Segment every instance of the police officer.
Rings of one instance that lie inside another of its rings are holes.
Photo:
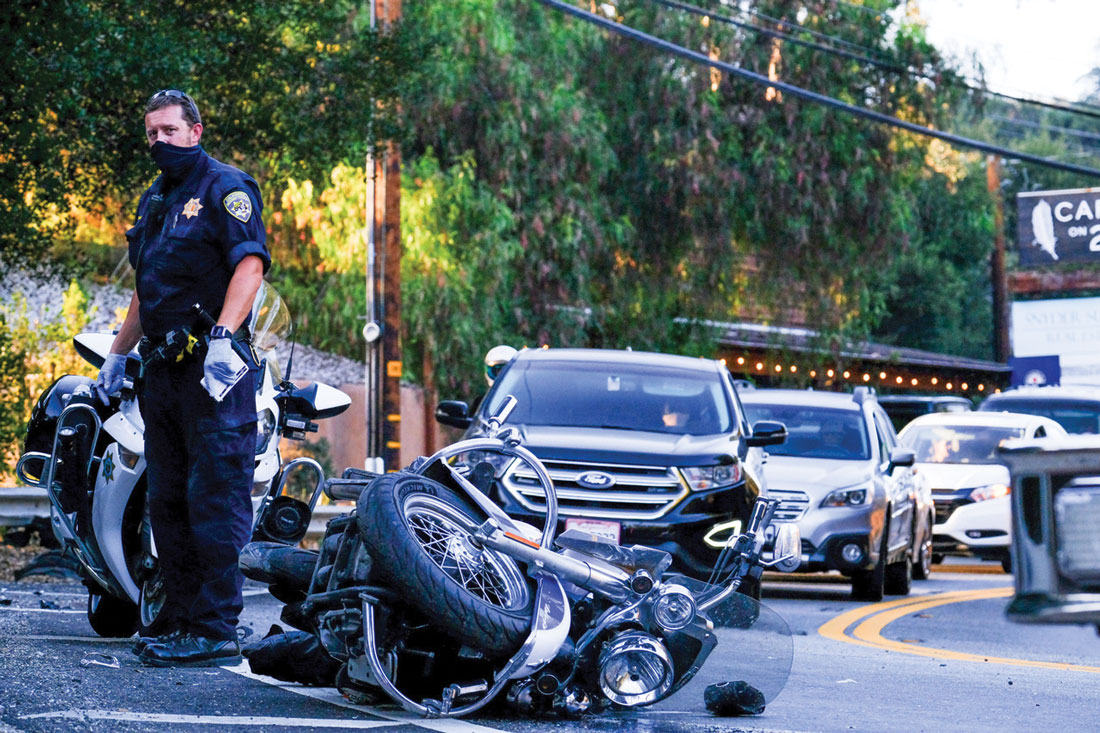
[[[165,607],[156,621],[160,636],[140,638],[134,649],[145,663],[157,666],[205,666],[240,662],[236,626],[243,604],[238,556],[251,534],[251,495],[256,435],[255,374],[250,370],[218,401],[199,383],[204,379],[232,382],[235,353],[244,353],[231,340],[247,340],[245,321],[270,260],[260,214],[262,205],[256,182],[248,175],[209,156],[199,144],[204,129],[193,98],[175,89],[154,93],[145,107],[145,130],[152,157],[162,173],[140,199],[135,226],[127,232],[130,262],[138,280],[127,314],[98,377],[96,389],[102,401],[122,386],[126,354],[137,344],[145,363],[142,402],[150,516],[166,594]],[[192,307],[197,302],[217,321],[206,338],[178,340],[179,333],[195,324]]]

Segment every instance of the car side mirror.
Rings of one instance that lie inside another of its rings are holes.
[[[453,400],[448,400],[439,402],[435,411],[435,418],[438,423],[452,427],[464,429],[468,428],[472,423],[472,418],[469,414],[469,407],[466,402]]]
[[[771,445],[777,445],[783,443],[788,436],[787,429],[783,423],[773,421],[763,420],[756,423],[752,426],[753,433],[746,438],[746,444],[751,447],[759,447]]]
[[[890,462],[887,473],[891,473],[897,467],[912,467],[915,463],[915,452],[904,448],[896,447],[890,451]]]

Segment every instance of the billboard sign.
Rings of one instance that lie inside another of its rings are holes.
[[[1021,193],[1017,195],[1017,240],[1021,266],[1041,266],[1067,262],[1071,263],[1100,262],[1100,188],[1062,190]]]
[[[1011,313],[1012,324],[1011,333],[1015,368],[1021,357],[1057,357],[1060,384],[1100,385],[1100,297],[1013,301]],[[1049,383],[1054,371],[1046,372]]]

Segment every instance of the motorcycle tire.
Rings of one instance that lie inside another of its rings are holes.
[[[357,525],[367,550],[381,575],[401,591],[407,601],[451,637],[492,657],[510,656],[522,645],[529,632],[534,595],[526,573],[513,558],[472,543],[472,531],[484,521],[481,513],[454,491],[434,481],[415,474],[390,473],[373,480],[357,501]]]
[[[125,638],[131,636],[138,630],[139,622],[139,615],[137,605],[128,600],[123,600],[107,595],[89,591],[87,609],[87,616],[91,626],[97,635],[107,638]]]
[[[139,616],[141,636],[160,636],[176,630],[174,620],[168,618],[169,614],[164,612],[167,597],[162,574],[158,566],[141,582],[139,604]]]

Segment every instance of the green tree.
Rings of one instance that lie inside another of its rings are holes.
[[[134,0],[38,2],[16,0],[5,5],[0,30],[0,111],[0,244],[6,255],[39,252],[51,239],[73,231],[70,209],[76,207],[127,218],[134,198],[153,177],[154,167],[146,154],[141,125],[143,104],[151,93],[165,87],[180,87],[197,98],[208,133],[204,141],[213,155],[248,169],[267,189],[275,189],[289,177],[319,177],[341,161],[359,162],[375,140],[394,136],[398,128],[396,101],[402,85],[411,79],[421,36],[399,27],[387,35],[370,30],[368,5],[353,0],[307,1],[258,0],[248,3],[214,0],[200,4],[161,0],[151,3]]]

